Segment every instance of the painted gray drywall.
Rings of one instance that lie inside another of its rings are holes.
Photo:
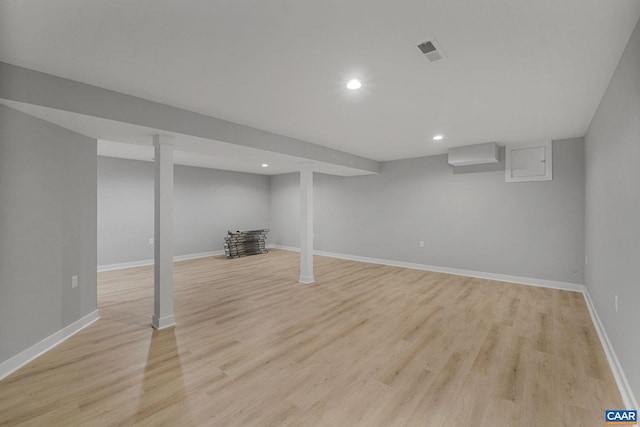
[[[298,173],[290,174],[276,175],[270,176],[270,243],[280,245],[299,247],[300,243],[300,177]],[[314,173],[314,191],[317,187],[317,181],[320,175]],[[317,209],[314,206],[314,216]]]
[[[640,260],[640,29],[639,22],[633,33],[586,135],[586,252],[588,259],[586,270],[586,286],[636,398],[640,399],[640,364],[637,359],[640,352],[640,335],[637,330],[640,323],[640,282],[638,278],[638,267]],[[614,293],[619,296],[619,312],[614,310]]]
[[[0,63],[0,98],[62,110],[187,135],[222,141],[230,143],[358,169],[373,172],[380,171],[380,162],[308,142],[216,118],[94,86],[1,62]]]
[[[7,360],[84,316],[96,310],[96,141],[17,111],[0,105],[0,362]],[[71,289],[72,275],[79,275],[79,286]]]
[[[553,142],[553,181],[505,183],[504,168],[466,168],[454,171],[447,163],[446,155],[385,162],[381,174],[356,177],[340,177],[318,174],[314,175],[314,247],[318,250],[375,258],[581,284],[583,280],[584,251],[584,151],[582,137]],[[299,247],[299,179],[297,173],[271,177],[271,243]],[[419,240],[425,241],[425,248],[419,248]]]
[[[243,230],[269,228],[269,176],[185,166],[177,166],[175,170],[175,238],[177,255],[203,252],[223,249],[223,239],[228,230]]]
[[[97,225],[98,229],[98,266],[149,259],[154,259],[154,245],[149,243],[149,239],[154,237],[154,163],[148,162],[98,157],[97,189],[98,199]]]
[[[175,256],[186,255],[219,250],[223,250],[223,239],[229,229],[252,229],[269,227],[269,180],[268,176],[176,165],[174,171]],[[153,163],[133,160],[98,157],[98,266],[153,259],[153,245],[149,244],[149,239],[153,237],[153,208],[154,180]]]

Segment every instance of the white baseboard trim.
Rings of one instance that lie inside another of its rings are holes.
[[[627,409],[631,409],[640,410],[640,408],[626,377],[602,323],[598,315],[592,300],[586,287],[583,294],[594,325],[599,337],[621,395],[623,402]]]
[[[97,267],[97,271],[100,272],[114,270],[144,266],[151,265],[155,264],[153,259],[149,259],[147,260],[142,260],[129,262],[112,264],[106,265],[102,265]]]
[[[97,268],[98,272],[106,271],[129,268],[143,266],[154,265],[154,259],[147,259],[143,260],[129,262],[112,264],[99,266]],[[212,251],[190,254],[175,256],[173,257],[174,262],[183,261],[193,259],[222,255],[225,253],[224,250],[218,250],[216,251]]]
[[[300,275],[299,278],[299,283],[306,284],[311,284],[315,282],[314,276],[311,275],[311,276]]]
[[[174,256],[174,262],[182,261],[207,257],[214,256],[224,255],[226,251],[222,250],[218,250],[216,251],[211,251],[184,255]],[[152,262],[153,264],[153,259]]]
[[[173,314],[168,316],[158,318],[154,315],[152,316],[152,320],[151,324],[154,329],[159,330],[167,328],[176,326],[175,317]]]
[[[365,257],[353,255],[314,250],[314,254],[329,257],[369,263],[420,270],[438,272],[456,275],[500,281],[513,283],[580,292],[584,292],[584,285],[557,281],[492,273],[437,266],[384,259]],[[301,250],[295,247],[271,244],[269,248],[279,249],[296,252]]]
[[[96,310],[58,331],[34,345],[0,364],[0,381],[44,353],[55,347],[70,337],[93,323],[99,319],[98,311]]]
[[[300,252],[300,248],[299,247],[295,247],[283,245],[273,244],[267,244],[267,248],[271,248],[284,250],[294,252]],[[316,251],[313,252],[316,253]]]

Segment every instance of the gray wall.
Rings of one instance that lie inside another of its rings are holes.
[[[154,163],[98,157],[97,191],[98,197],[97,227],[98,231],[98,266],[154,258],[153,245],[148,244],[148,239],[154,237]]]
[[[640,324],[640,282],[638,278],[638,267],[640,260],[640,142],[640,22],[635,29],[586,135],[586,252],[588,259],[586,274],[586,285],[636,398],[640,397],[640,364],[637,359],[640,352],[640,334],[637,329]],[[619,312],[614,310],[614,293],[619,296]]]
[[[504,166],[456,169],[448,165],[446,155],[410,159],[383,163],[382,174],[345,178],[318,174],[314,175],[314,215],[315,249],[361,256],[582,284],[584,277],[584,146],[582,138],[553,142],[553,180],[545,182],[504,183]],[[297,173],[271,177],[271,243],[299,247],[299,178]],[[425,248],[418,247],[419,240],[425,240]]]
[[[269,176],[216,170],[178,165],[174,170],[175,238],[175,255],[184,255],[219,250],[223,250],[223,239],[229,229],[252,229],[269,227]],[[153,236],[154,182],[153,163],[140,161],[98,157],[98,266],[153,259],[153,246],[148,243]]]
[[[0,106],[0,361],[6,360],[86,315],[96,310],[96,141],[6,107]],[[71,289],[72,275],[79,275],[79,287]]]

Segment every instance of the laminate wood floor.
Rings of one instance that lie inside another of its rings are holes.
[[[159,331],[151,330],[153,280],[151,266],[99,273],[100,320],[0,382],[0,425],[87,426],[165,425],[170,426],[511,426],[603,426],[605,409],[624,407],[582,295],[578,293],[321,257],[315,257],[317,282],[311,286],[297,283],[299,254],[271,249],[270,254],[233,260],[213,257],[175,263],[175,328]]]

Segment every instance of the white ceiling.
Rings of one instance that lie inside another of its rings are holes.
[[[64,77],[266,130],[381,161],[447,152],[447,147],[485,142],[519,143],[584,135],[640,13],[639,0],[396,0],[273,0],[269,1],[175,0],[1,0],[0,5],[0,61]],[[429,63],[415,46],[434,35],[448,57],[439,63]],[[343,85],[353,77],[362,79],[363,89],[349,92]],[[446,136],[440,143],[430,139],[438,132]]]

